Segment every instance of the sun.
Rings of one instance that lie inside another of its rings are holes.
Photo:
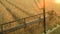
[[[60,0],[54,0],[56,1],[54,2],[59,4],[60,2]]]

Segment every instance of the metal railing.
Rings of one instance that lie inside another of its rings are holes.
[[[24,28],[24,31],[27,30],[30,28],[30,25],[31,27],[33,26],[35,27],[34,25],[37,23],[38,23],[38,26],[40,26],[40,22],[43,21],[43,19],[39,17],[41,17],[41,14],[35,15],[35,16],[30,16],[30,17],[27,17],[22,19],[20,19],[2,24],[0,24],[0,33],[5,34],[6,32],[11,32],[17,30],[17,29],[21,29]],[[22,24],[17,24],[17,22],[16,21],[20,21]],[[36,28],[32,28],[32,30],[39,28],[39,27]],[[32,25],[33,23],[34,25]],[[27,27],[27,26],[29,26]],[[32,25],[32,26],[31,25]],[[28,27],[29,27],[29,28]]]
[[[25,18],[20,19],[13,21],[8,22],[3,24],[0,24],[0,33],[2,34],[6,34],[16,31],[16,33],[17,33],[17,29],[19,33],[17,34],[37,34],[40,33],[38,34],[42,34],[44,29],[44,28],[43,24],[44,26],[43,21],[43,16],[42,18],[43,13],[36,15],[27,17]],[[21,24],[18,24],[17,21],[20,21]],[[35,32],[37,32],[36,30],[38,29],[38,32],[38,33]],[[50,18],[48,16],[45,18]],[[47,12],[46,11],[46,13],[47,13]]]

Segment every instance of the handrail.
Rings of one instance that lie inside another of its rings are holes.
[[[37,16],[38,15],[42,15],[43,13],[39,14],[33,16],[29,16],[25,18],[15,20],[15,21],[6,22],[2,24],[0,24],[1,25],[2,25],[6,24],[15,22],[19,20],[25,19],[31,17]],[[46,13],[48,13],[47,11]]]
[[[31,21],[27,23],[25,21],[24,23],[11,28],[6,30],[3,30],[3,25],[9,24],[15,22],[19,20],[23,20],[22,19],[24,20],[28,18],[38,16],[44,14],[42,13],[37,15],[36,15],[24,18],[13,21],[12,21],[8,23],[9,22],[2,24],[0,24],[2,26],[1,30],[2,29],[2,31],[0,31],[0,33],[7,32],[11,32],[16,30],[19,29],[26,27],[26,25],[29,25],[34,24],[38,22],[39,24],[40,20],[43,20],[43,18],[38,17],[38,18]],[[36,27],[38,28],[34,28],[37,29],[41,27]],[[48,18],[47,16],[46,18]],[[47,12],[46,11],[46,13],[47,13]]]
[[[41,21],[38,19],[27,23],[25,22],[26,23],[21,25],[20,23],[20,25],[15,27],[5,31],[2,32],[10,31],[9,30],[12,31],[10,30],[14,31],[14,30],[19,29],[25,27],[25,24],[30,24],[30,25],[35,23],[37,21]],[[3,25],[9,24],[15,22],[19,20],[22,20],[20,19],[13,21],[2,24],[0,24],[2,26],[1,30],[3,27]],[[24,21],[26,18],[34,17],[42,14],[43,13],[36,15],[24,18],[23,17]],[[15,29],[13,30],[11,29]]]
[[[3,31],[4,32],[11,32],[15,30],[20,29],[25,27],[25,24],[21,24],[13,28],[11,28],[7,30]],[[34,22],[39,22],[41,20],[39,20],[39,19],[32,21],[28,23],[25,23],[30,25],[36,23]],[[3,26],[3,25],[2,24],[2,26]]]
[[[3,25],[10,24],[11,23],[15,23],[15,22],[23,19],[24,20],[28,18],[37,16],[41,16],[43,13],[36,15],[27,17],[25,18],[20,19],[13,21],[8,22],[3,24],[0,24],[2,28],[0,29],[2,29],[0,33],[3,32],[11,32],[17,29],[19,29],[24,28],[28,23],[30,25],[35,23],[36,21],[40,22],[39,21],[44,19],[39,17],[36,19],[34,19],[34,20],[27,23],[25,22],[23,22],[23,24],[18,25],[14,27],[4,31],[3,29]],[[47,13],[47,12],[46,11],[46,13]],[[47,18],[47,17],[46,16],[46,18]]]
[[[25,24],[21,24],[13,28],[4,31],[2,32],[11,32],[18,29],[20,29],[25,27]],[[28,23],[25,22],[27,26],[27,24],[31,25],[31,24],[34,24],[35,22],[39,22],[40,21],[40,19],[37,19]],[[12,23],[16,21],[9,22],[9,23],[1,24],[1,26],[5,25],[6,24]],[[26,18],[23,18],[23,19],[26,19]],[[37,15],[35,15],[36,17]],[[31,17],[33,17],[32,15]],[[26,17],[29,18],[29,17]],[[20,19],[19,19],[20,20]],[[42,19],[41,19],[42,20]],[[18,21],[18,20],[17,20]]]
[[[19,19],[18,20],[7,22],[3,24],[0,24],[1,25],[7,24],[12,22],[12,23],[17,21],[20,20],[22,19]],[[30,16],[25,18],[21,18],[24,19],[31,17],[38,16],[36,15],[32,16]],[[37,14],[39,15],[43,14],[42,12],[41,14]]]
[[[21,24],[17,26],[8,30],[2,31],[5,32],[10,32],[14,31],[18,29],[24,28],[26,26],[23,24]],[[27,23],[25,23],[30,25],[34,23],[39,21],[40,20],[35,20],[35,21]]]
[[[2,32],[5,32],[3,33],[8,32],[13,32],[14,31],[25,27],[25,25],[26,24],[21,24],[13,28],[11,28]],[[34,21],[27,23],[25,23],[30,25],[35,23],[35,19]],[[32,30],[34,30],[39,28],[41,27],[36,27],[38,28],[32,28]],[[2,33],[1,31],[0,33]],[[17,19],[17,21],[18,21],[18,20]],[[38,20],[37,19],[37,21],[38,21]],[[39,19],[39,21],[40,21],[40,20]]]
[[[21,19],[15,20],[15,21],[7,22],[8,23],[0,24],[3,27],[3,25],[10,24],[10,23],[16,22],[16,21],[21,20]],[[31,24],[36,21],[36,20],[32,21],[27,24]],[[30,16],[31,17],[37,16],[37,15],[34,15],[34,16]],[[30,18],[28,17],[22,19]],[[38,15],[41,15],[41,14],[38,14]],[[37,20],[39,21],[38,19]],[[32,23],[31,22],[32,22]]]

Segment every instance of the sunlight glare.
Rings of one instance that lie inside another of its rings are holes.
[[[55,3],[59,4],[60,2],[60,0],[55,0]]]

